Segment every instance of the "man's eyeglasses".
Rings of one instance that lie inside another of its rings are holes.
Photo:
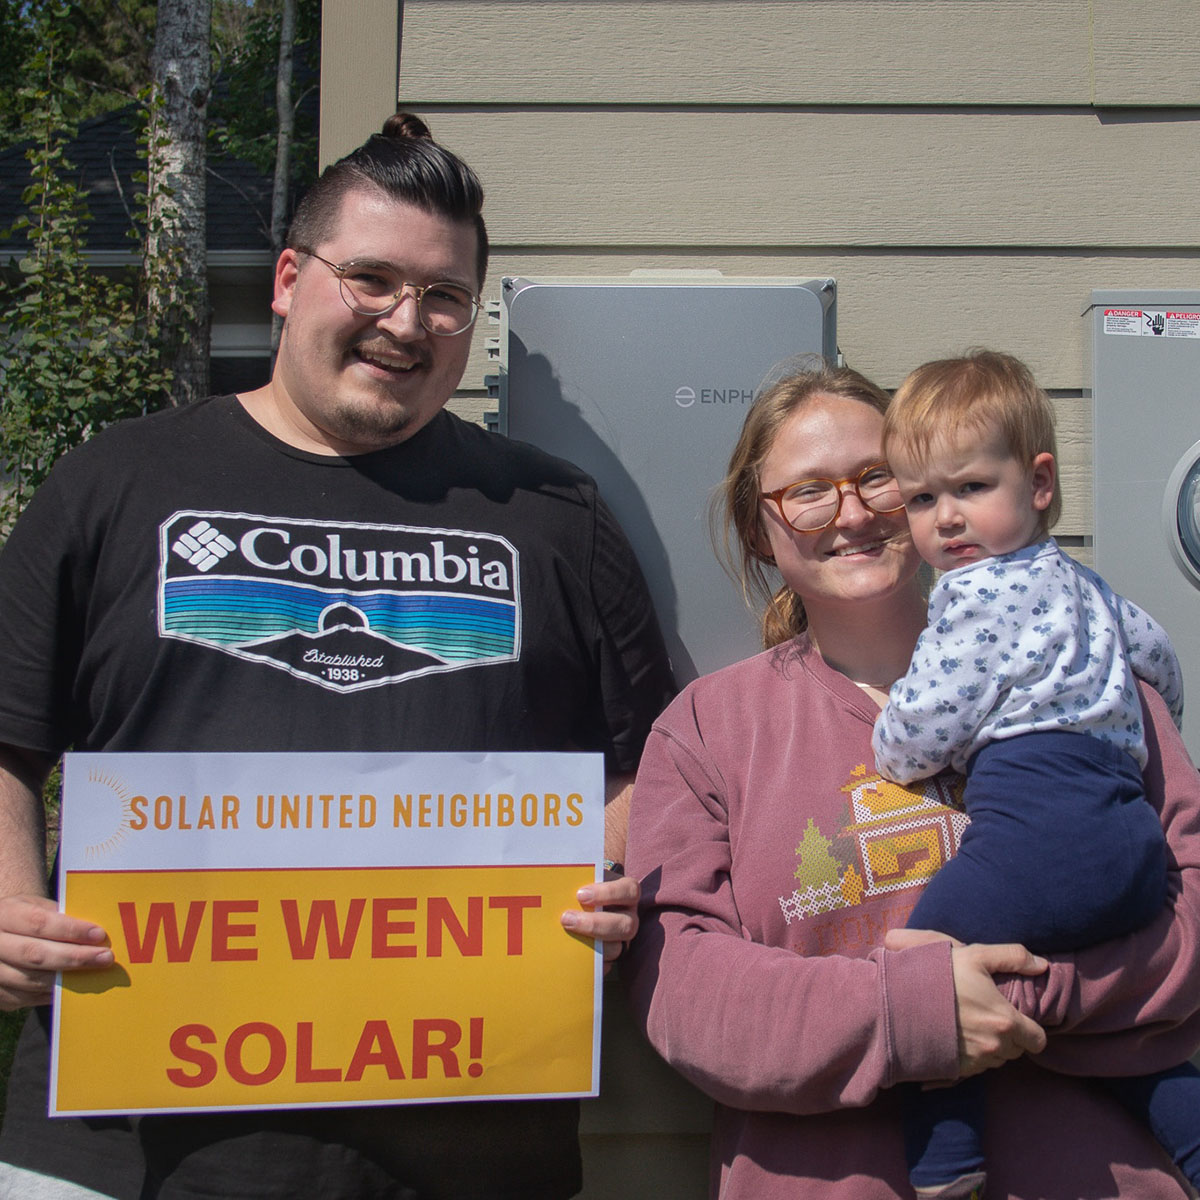
[[[862,504],[874,513],[884,515],[902,510],[904,505],[894,477],[886,463],[880,462],[868,466],[856,476],[838,480],[817,478],[799,481],[770,492],[759,493],[761,498],[775,503],[783,520],[798,532],[816,533],[832,525],[839,515],[846,485],[851,485]]]
[[[416,301],[419,319],[425,329],[438,336],[452,336],[467,331],[475,321],[480,305],[479,297],[460,285],[448,282],[436,282],[423,287],[404,280],[395,269],[383,264],[353,261],[345,264],[337,264],[322,257],[306,247],[296,247],[297,251],[317,259],[338,275],[342,300],[351,310],[362,315],[382,316],[391,312],[402,302],[406,288],[410,289]]]

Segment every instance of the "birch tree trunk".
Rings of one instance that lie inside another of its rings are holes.
[[[211,0],[158,0],[156,33],[152,58],[153,78],[148,156],[147,294],[150,318],[162,335],[174,344],[166,359],[174,374],[173,400],[179,406],[208,394],[210,334],[206,252],[206,134],[210,79]]]

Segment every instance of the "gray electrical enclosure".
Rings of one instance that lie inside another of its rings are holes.
[[[1094,419],[1095,564],[1111,585],[1154,615],[1168,631],[1183,666],[1186,699],[1185,740],[1194,760],[1200,756],[1200,290],[1094,291],[1085,317]]]
[[[617,279],[502,279],[499,431],[572,461],[594,476],[631,541],[649,583],[680,684],[761,649],[756,624],[737,587],[720,568],[713,553],[708,520],[710,497],[723,475],[751,399],[766,374],[782,360],[806,352],[836,357],[836,286],[832,279],[743,279],[705,276],[636,276]]]

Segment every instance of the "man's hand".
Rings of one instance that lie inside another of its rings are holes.
[[[49,1003],[56,971],[103,968],[115,961],[104,930],[95,924],[58,913],[57,905],[45,896],[46,861],[45,824],[41,792],[50,764],[43,758],[27,750],[0,744],[0,1011]]]
[[[978,944],[965,946],[947,935],[930,930],[890,930],[885,939],[886,949],[895,950],[939,940],[951,942],[958,1029],[960,1078],[970,1076],[1030,1053],[1039,1053],[1046,1045],[1046,1033],[1037,1023],[1024,1016],[1005,999],[996,986],[993,976],[999,974],[1037,975],[1047,970],[1048,962],[1017,944]]]
[[[104,930],[95,924],[59,913],[54,902],[42,896],[22,895],[0,898],[0,1009],[8,1011],[30,1006],[43,1005],[50,1001],[56,971],[105,968],[112,965],[114,957]]]
[[[563,913],[561,919],[562,926],[571,933],[592,938],[602,943],[606,973],[636,933],[638,926],[637,906],[640,890],[637,880],[624,876],[616,876],[599,883],[589,884],[578,890],[577,897],[583,910],[569,910]]]

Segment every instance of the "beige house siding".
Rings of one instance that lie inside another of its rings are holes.
[[[1083,398],[1083,309],[1093,287],[1194,287],[1200,275],[1200,210],[1194,188],[1200,154],[1200,23],[1194,1],[1070,0],[578,0],[574,1],[407,0],[398,96],[479,171],[488,189],[487,217],[496,247],[489,296],[503,273],[614,275],[639,267],[716,267],[731,275],[833,275],[839,282],[839,342],[848,362],[890,387],[918,362],[983,344],[1011,350],[1027,360],[1059,404],[1066,502],[1060,532],[1084,557],[1091,526],[1089,410]],[[473,416],[485,410],[486,339],[497,331],[481,324],[461,406]]]
[[[1195,0],[848,0],[412,0],[404,5],[405,50],[401,94],[436,104],[541,106],[559,104],[693,104],[708,108],[732,105],[1124,105],[1157,107],[1200,104],[1200,50],[1195,39]]]
[[[385,118],[394,110],[399,59],[400,7],[396,0],[323,0],[321,28],[321,87],[319,131],[319,163],[322,168],[364,141],[370,134],[379,130]]]
[[[426,117],[436,136],[476,167],[488,191],[486,213],[495,251],[485,295],[496,301],[502,274],[620,276],[636,268],[717,268],[730,275],[834,276],[839,284],[839,343],[848,362],[891,388],[917,363],[982,344],[1008,350],[1026,359],[1057,402],[1065,504],[1059,534],[1087,562],[1091,529],[1091,405],[1084,395],[1084,311],[1092,288],[1191,288],[1200,284],[1200,20],[1193,0],[405,0],[401,34],[398,101]],[[703,1195],[705,1111],[656,1068],[619,1016],[609,1018],[603,1099],[585,1110],[586,1196],[689,1197]],[[378,100],[387,56],[354,14],[369,10],[385,25],[390,0],[325,0],[327,45],[352,36],[356,50],[325,59],[322,128],[341,132],[321,148],[327,160],[378,128],[391,103]],[[476,418],[492,406],[482,381],[497,368],[487,345],[499,330],[481,320],[457,408]]]
[[[1083,308],[1093,287],[1194,287],[1200,275],[1200,210],[1193,191],[1200,148],[1200,39],[1195,0],[510,0],[409,0],[402,8],[392,0],[325,0],[322,159],[327,162],[379,127],[395,93],[399,45],[399,101],[427,116],[438,137],[475,165],[489,190],[487,214],[495,248],[487,294],[494,300],[503,273],[619,275],[638,267],[716,267],[731,275],[833,275],[839,282],[839,343],[848,361],[890,387],[918,362],[986,343],[1025,357],[1059,404],[1066,501],[1060,532],[1086,560],[1091,525],[1089,412],[1083,397]],[[496,367],[486,348],[497,329],[481,320],[457,409],[478,420],[492,406],[482,382]]]
[[[1200,103],[1200,39],[1197,34],[1197,7],[1194,0],[1167,0],[1163,3],[1127,2],[1120,0],[1093,0],[1092,60],[1093,64],[1093,102],[1099,106],[1195,106]]]

